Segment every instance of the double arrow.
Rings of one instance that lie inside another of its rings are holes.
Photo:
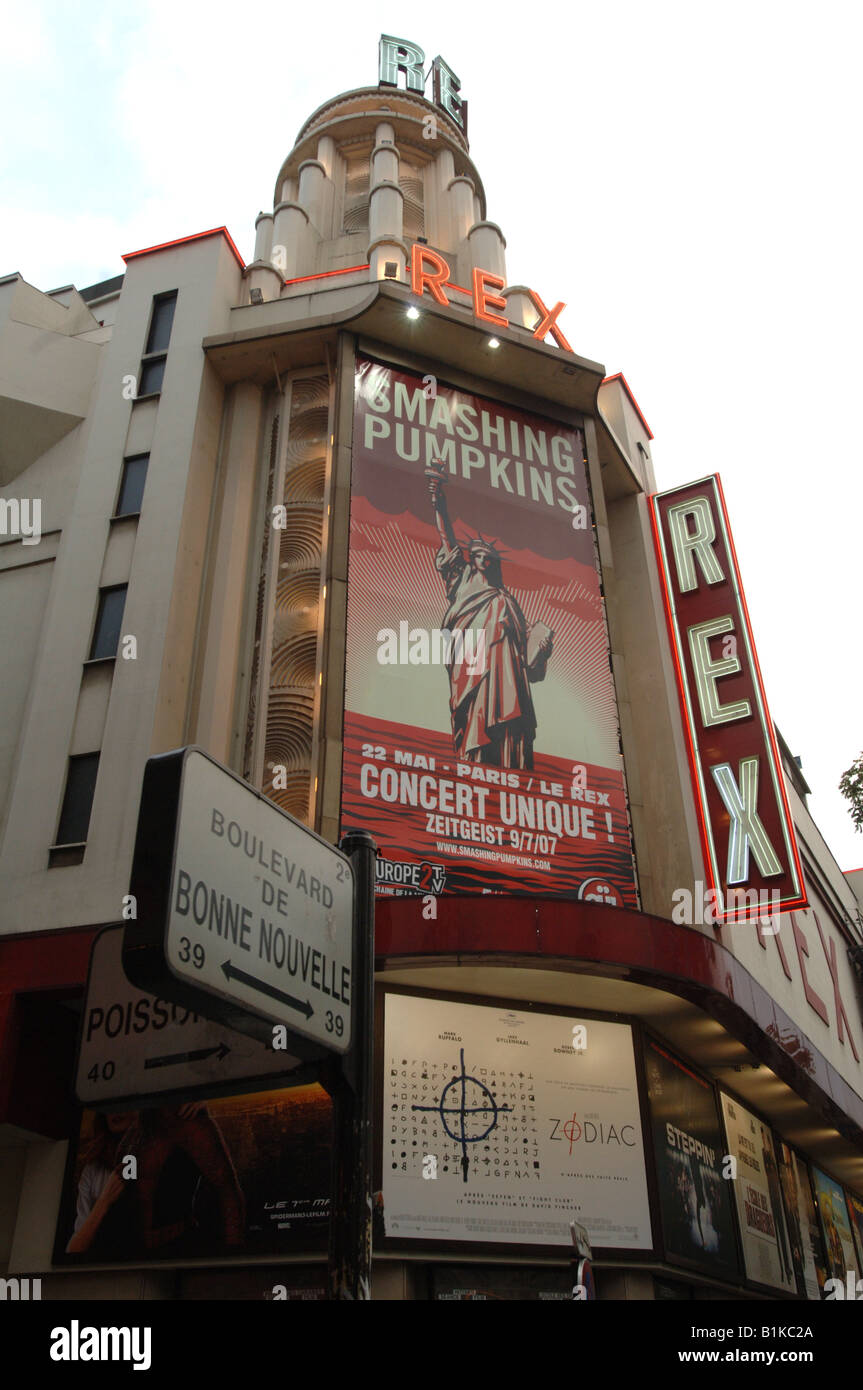
[[[230,960],[226,960],[220,967],[228,980],[234,979],[259,992],[284,1004],[302,1014],[308,1019],[312,1017],[314,1010],[309,1000],[301,1001],[271,985],[233,966]]]

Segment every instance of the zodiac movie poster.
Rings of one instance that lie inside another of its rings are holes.
[[[605,616],[596,556],[582,435],[575,429],[360,357],[356,379],[348,598],[342,826],[367,828],[379,844],[378,892],[389,895],[534,891],[629,907],[638,907]]]
[[[644,1149],[631,1028],[624,1024],[392,994],[386,998],[383,1085],[382,1187],[386,1236],[402,1239],[572,1247],[570,1222],[585,1225],[593,1248],[644,1250],[652,1247]]]
[[[668,1256],[732,1277],[739,1271],[729,1184],[722,1176],[722,1163],[725,1150],[712,1086],[653,1041],[645,1041],[645,1059],[665,1246]]]

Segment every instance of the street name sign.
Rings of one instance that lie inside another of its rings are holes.
[[[143,992],[128,982],[122,966],[123,925],[105,928],[96,938],[91,955],[78,1052],[76,1094],[81,1103],[94,1109],[144,1099],[155,1102],[180,1093],[185,1099],[247,1087],[241,1083],[262,1081],[267,1085],[300,1067],[298,1058],[204,1018],[189,1008]]]
[[[199,749],[185,748],[149,759],[145,769],[130,892],[135,900],[137,917],[127,923],[122,961],[127,975],[140,988],[189,1006],[237,1030],[273,1043],[275,1024],[288,1030],[288,1051],[307,1060],[350,1050],[352,1033],[353,870],[346,856]]]

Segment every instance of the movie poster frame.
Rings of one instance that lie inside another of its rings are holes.
[[[859,1247],[859,1241],[848,1207],[848,1192],[851,1191],[844,1182],[833,1174],[828,1168],[812,1159],[808,1159],[808,1165],[811,1190],[825,1254],[828,1248],[827,1235],[822,1216],[814,1174],[816,1167],[837,1186],[842,1193],[849,1219],[848,1224],[852,1248],[858,1263],[857,1279],[863,1278],[863,1261]],[[830,1273],[828,1264],[828,1279],[838,1277]],[[859,1200],[863,1201],[863,1195],[855,1194]],[[847,1275],[847,1269],[843,1274],[843,1280]]]
[[[373,1170],[375,1191],[383,1192],[384,1087],[385,1083],[384,1020],[387,996],[395,995],[528,1013],[593,1020],[628,1026],[632,1031],[637,1100],[639,1107],[647,1193],[647,1207],[652,1245],[648,1248],[633,1251],[622,1247],[593,1246],[593,1260],[648,1266],[655,1263],[659,1250],[657,1239],[658,1194],[647,1155],[652,1136],[645,1120],[647,1100],[641,1058],[640,1021],[624,1014],[585,1008],[539,1003],[495,995],[483,995],[388,982],[378,979],[375,993],[375,1053],[380,1062],[376,1068],[373,1110],[375,1145]],[[385,1233],[382,1216],[376,1212],[374,1235],[374,1251],[421,1261],[452,1264],[479,1259],[516,1259],[522,1263],[559,1265],[572,1262],[572,1246],[499,1241],[447,1240],[392,1236]]]
[[[856,1220],[852,1220],[851,1225],[852,1237],[861,1271],[861,1277],[863,1277],[863,1232],[858,1227]],[[854,1197],[863,1205],[863,1196],[856,1193],[845,1184],[843,1184],[843,1189],[849,1214],[851,1214],[850,1197]]]
[[[670,1251],[666,1244],[659,1193],[659,1165],[654,1143],[651,1123],[651,1158],[654,1168],[654,1182],[657,1195],[657,1216],[661,1255],[665,1264],[672,1268],[684,1270],[721,1287],[745,1287],[746,1281],[742,1242],[736,1205],[733,1197],[730,1202],[737,1266],[737,1281],[716,1278],[706,1274],[704,1265],[697,1261]],[[707,1075],[697,1063],[690,1061],[680,1049],[646,1026],[642,1028],[643,1044],[641,1060],[647,1093],[647,1104],[650,1105],[646,1068],[646,1044],[651,1041],[669,1053],[708,1086],[712,1095],[718,1130],[723,1146],[727,1143],[719,1096],[720,1088],[714,1077]]]
[[[811,1167],[813,1160],[800,1150],[777,1131],[772,1121],[758,1108],[742,1097],[724,1082],[718,1081],[716,1085],[720,1098],[723,1092],[739,1106],[753,1115],[769,1132],[775,1147],[777,1139],[793,1150],[806,1166],[814,1201],[814,1190],[811,1178]],[[754,1280],[746,1273],[745,1253],[736,1200],[734,1206],[740,1243],[744,1283],[747,1288],[766,1295],[777,1301],[796,1301],[806,1303],[815,1301],[806,1299],[805,1292],[800,1292],[802,1277],[795,1267],[796,1291],[784,1290]],[[780,1192],[786,1223],[788,1220],[788,1210],[784,1189],[780,1181]],[[725,1121],[723,1112],[723,1131],[725,1131]],[[724,1136],[727,1142],[727,1131]]]
[[[51,1250],[51,1272],[61,1274],[133,1273],[137,1271],[155,1274],[201,1269],[256,1268],[270,1265],[326,1262],[329,1221],[329,1214],[320,1237],[312,1244],[298,1242],[286,1250],[255,1253],[240,1251],[235,1253],[158,1257],[90,1261],[65,1251],[76,1212],[75,1172],[78,1161],[84,1112],[124,1111],[162,1107],[164,1100],[152,1102],[144,1096],[140,1105],[123,1104],[98,1107],[76,1103],[71,1113],[70,1128],[55,1218]],[[218,1095],[193,1093],[196,1101],[238,1100],[244,1097],[317,1085],[326,1094],[330,1110],[330,1124],[334,1125],[335,1107],[331,1071],[324,1063],[303,1065],[304,1080],[290,1085],[247,1085],[240,1089],[233,1087]],[[169,1098],[175,1107],[186,1103],[185,1097],[175,1092]],[[333,1193],[330,1176],[329,1197]]]
[[[826,1267],[826,1254],[823,1229],[821,1225],[820,1216],[812,1174],[813,1160],[801,1149],[772,1128],[773,1137],[786,1146],[802,1165],[805,1172],[809,1188],[810,1199],[815,1213],[819,1238]],[[810,1303],[817,1301],[808,1299],[805,1290],[805,1279],[801,1270],[798,1280],[800,1291],[799,1297],[801,1302]],[[788,1216],[787,1202],[785,1202],[786,1220]],[[785,1200],[783,1187],[783,1202]],[[819,1302],[824,1300],[819,1296]]]
[[[706,1073],[702,1065],[690,1059],[685,1052],[645,1024],[641,1029],[644,1040],[651,1039],[667,1050],[710,1085],[714,1094],[714,1103],[720,1118],[720,1126],[724,1144],[727,1139],[721,1107],[721,1096],[723,1092],[753,1114],[770,1132],[775,1146],[777,1141],[785,1145],[803,1165],[809,1185],[810,1196],[816,1213],[819,1235],[823,1247],[824,1237],[812,1174],[814,1160],[802,1149],[779,1132],[771,1120],[756,1107],[725,1083]],[[745,1259],[736,1201],[732,1201],[733,1224],[736,1238],[739,1270],[737,1287],[788,1300],[809,1303],[816,1301],[807,1299],[802,1279],[795,1268],[795,1277],[798,1283],[798,1292],[782,1291],[750,1279],[745,1270]],[[665,1248],[660,1209],[658,1213],[661,1257],[668,1266],[688,1271],[704,1279],[703,1268],[681,1257],[676,1257]],[[780,1182],[784,1212],[788,1220],[787,1202]],[[850,1189],[837,1179],[832,1178],[847,1193]],[[722,1287],[733,1286],[717,1280]],[[658,1164],[657,1169],[654,1181],[658,1183]],[[655,1164],[655,1153],[651,1147],[652,1158]]]

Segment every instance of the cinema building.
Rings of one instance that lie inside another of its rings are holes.
[[[712,477],[664,493],[654,473],[651,431],[624,377],[591,360],[578,336],[577,286],[508,283],[505,238],[471,155],[459,79],[438,58],[427,96],[415,45],[383,38],[377,84],[335,96],[308,117],[281,168],[248,265],[223,227],[124,254],[125,273],[95,286],[40,292],[17,273],[0,279],[0,625],[0,1274],[41,1281],[42,1298],[316,1298],[324,1287],[330,1144],[328,1098],[312,1074],[292,1085],[283,1060],[232,1050],[233,1084],[220,1085],[212,1057],[171,1089],[169,1067],[204,1051],[187,1010],[141,995],[93,943],[122,942],[144,767],[150,757],[194,744],[334,844],[347,829],[367,828],[377,841],[374,1298],[572,1298],[574,1222],[587,1232],[598,1299],[819,1299],[828,1280],[863,1276],[863,886],[840,870],[809,814],[804,773],[770,720],[720,486]],[[140,1170],[119,1192],[108,1176],[131,1150]],[[120,1094],[116,1078],[127,1064],[139,1078]]]

